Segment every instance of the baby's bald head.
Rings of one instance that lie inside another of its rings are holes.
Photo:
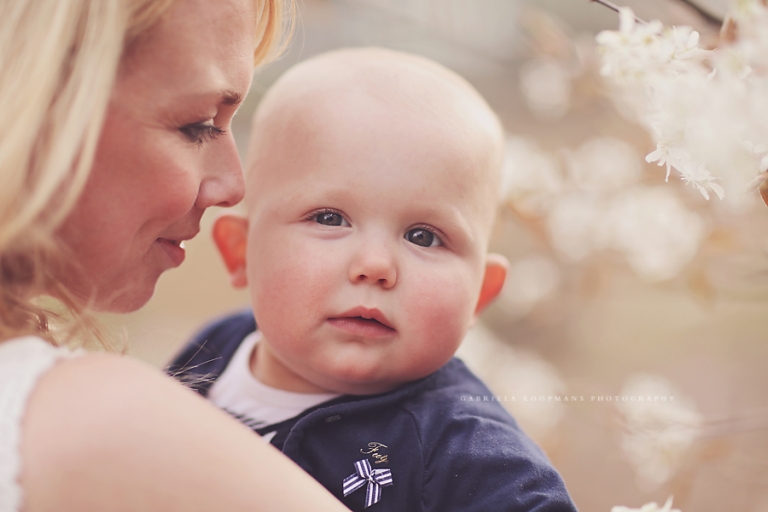
[[[440,136],[425,139],[434,142],[433,153],[450,152],[455,158],[466,160],[464,177],[454,173],[444,178],[456,180],[459,188],[475,182],[480,193],[473,198],[490,228],[498,205],[503,153],[503,131],[497,117],[476,90],[460,76],[440,65],[422,57],[384,49],[365,48],[332,51],[302,62],[290,69],[272,87],[264,97],[254,118],[247,162],[247,189],[246,202],[249,209],[264,194],[269,194],[270,183],[284,178],[280,161],[295,151],[305,151],[322,144],[321,139],[344,137],[345,131],[367,130],[375,123],[403,131],[399,120],[411,119],[418,123],[418,130],[440,132]]]
[[[253,308],[262,336],[256,358],[255,375],[267,385],[292,391],[364,394],[381,393],[434,372],[450,359],[479,312],[499,294],[506,275],[506,259],[488,253],[488,242],[498,200],[503,136],[499,121],[477,92],[459,76],[426,59],[386,50],[362,49],[330,52],[292,67],[267,93],[255,117],[249,153],[246,198],[249,219],[220,217],[214,234],[236,285],[249,285]]]

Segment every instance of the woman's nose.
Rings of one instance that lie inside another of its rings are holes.
[[[220,206],[227,207],[237,205],[244,197],[245,187],[243,169],[233,137],[229,136],[217,142],[219,151],[211,152],[203,161],[204,169],[196,204],[199,208],[204,209],[211,206]]]
[[[356,254],[350,266],[349,273],[350,281],[354,284],[360,284],[367,283],[381,286],[385,289],[389,289],[395,286],[397,279],[397,272],[395,259],[391,249],[384,243],[379,244],[371,242],[365,242]]]

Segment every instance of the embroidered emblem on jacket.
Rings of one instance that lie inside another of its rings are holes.
[[[360,449],[361,454],[370,455],[373,460],[375,464],[380,464],[389,462],[388,454],[382,453],[383,449],[387,449],[388,447],[382,443],[376,442],[369,442],[366,449]]]
[[[393,485],[393,481],[390,469],[372,469],[370,463],[367,459],[363,459],[354,463],[355,473],[345,478],[343,482],[343,495],[346,496],[361,488],[367,484],[365,502],[364,508],[367,508],[381,500],[381,488]]]

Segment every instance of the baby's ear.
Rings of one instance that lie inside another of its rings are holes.
[[[491,253],[486,256],[486,263],[485,272],[478,301],[474,315],[479,315],[500,293],[505,282],[509,265],[507,258],[499,254]]]
[[[247,286],[246,257],[248,226],[248,220],[244,216],[228,213],[220,216],[215,220],[213,228],[213,238],[229,272],[232,286],[236,288],[242,288]]]

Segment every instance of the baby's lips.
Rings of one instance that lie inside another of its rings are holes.
[[[348,318],[361,318],[365,320],[374,320],[389,328],[390,329],[395,330],[394,326],[381,311],[376,308],[371,308],[363,306],[357,306],[334,317],[339,319]]]

